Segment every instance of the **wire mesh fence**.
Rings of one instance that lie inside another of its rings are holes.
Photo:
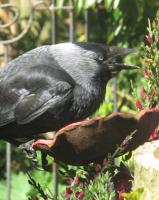
[[[27,4],[29,2],[30,6],[30,13],[28,17],[27,22],[23,30],[15,36],[14,35],[7,39],[0,40],[0,45],[3,46],[3,63],[5,64],[9,61],[8,48],[9,45],[13,45],[18,41],[23,40],[23,37],[29,32],[32,25],[34,21],[34,17],[35,11],[40,12],[38,13],[46,12],[46,10],[50,12],[50,16],[51,32],[50,31],[51,39],[50,44],[54,44],[57,43],[58,39],[58,31],[57,23],[58,17],[56,13],[60,10],[62,12],[68,12],[69,20],[68,27],[69,25],[68,32],[68,37],[67,41],[71,42],[76,41],[74,30],[75,17],[74,16],[74,1],[72,0],[68,0],[66,4],[67,5],[58,6],[56,0],[50,0],[49,4],[48,4],[44,1],[35,0],[34,2],[30,2],[31,1],[27,0]],[[11,194],[11,176],[12,172],[11,169],[11,155],[12,149],[11,144],[7,143],[6,144],[6,200],[10,200],[12,199]],[[18,7],[14,4],[10,3],[1,3],[0,5],[0,9],[3,9],[14,10],[14,16],[12,20],[8,23],[4,24],[0,24],[0,30],[7,28],[16,23],[20,20],[19,15],[20,17],[20,11]],[[57,164],[53,163],[52,172],[53,170],[53,191],[55,198],[56,200],[58,196],[58,168]],[[84,12],[84,27],[85,41],[89,41],[89,10],[87,7]],[[117,111],[117,97],[116,93],[117,89],[117,82],[115,78],[114,80],[114,111]],[[41,9],[37,9],[40,7],[41,5]]]

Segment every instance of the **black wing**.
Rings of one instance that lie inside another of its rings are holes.
[[[1,78],[0,83],[0,126],[2,126],[14,121],[15,121],[19,124],[24,124],[28,123],[44,113],[45,112],[50,110],[52,112],[57,111],[57,108],[63,106],[71,100],[73,95],[72,93],[75,83],[71,76],[58,65],[55,60],[48,55],[42,54],[38,61],[35,57],[35,52],[34,55],[30,54],[22,56],[10,63],[8,68],[1,73],[0,78]]]

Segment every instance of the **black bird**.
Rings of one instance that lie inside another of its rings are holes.
[[[61,44],[44,46],[36,48],[20,56],[8,63],[6,67],[0,71],[0,138],[14,144],[18,145],[26,142],[34,138],[39,138],[38,134],[45,133],[49,131],[55,131],[73,122],[82,120],[91,115],[98,109],[104,98],[106,85],[109,80],[120,71],[123,69],[133,69],[137,67],[118,63],[115,60],[117,56],[122,56],[135,51],[134,50],[115,47],[110,47],[102,44],[94,43],[63,43]]]

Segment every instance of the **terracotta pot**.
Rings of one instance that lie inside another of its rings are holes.
[[[45,152],[54,158],[56,162],[61,161],[67,164],[76,165],[83,165],[92,162],[97,162],[106,157],[108,153],[114,153],[117,147],[117,145],[121,145],[123,141],[126,137],[132,133],[134,133],[132,138],[129,142],[123,149],[122,153],[133,150],[148,140],[151,133],[157,126],[159,123],[159,109],[145,109],[135,116],[129,114],[116,112],[108,116],[103,118],[101,117],[75,123],[69,125],[58,131],[55,136],[54,140],[44,140],[40,139],[33,143],[33,147],[40,150]]]

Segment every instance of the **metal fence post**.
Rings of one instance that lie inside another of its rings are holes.
[[[11,145],[10,143],[6,143],[6,200],[11,200]]]
[[[6,145],[6,200],[11,200],[11,144],[7,142]],[[4,64],[7,64],[8,60],[8,46],[6,45],[4,45]]]
[[[74,9],[73,0],[69,0],[69,4],[72,9],[69,10],[70,23],[69,26],[69,41],[72,42],[74,41]]]
[[[37,6],[33,7],[31,11],[31,15],[29,17],[28,23],[23,31],[17,36],[11,39],[5,40],[0,40],[0,44],[3,45],[4,49],[4,64],[7,64],[8,62],[8,47],[7,45],[11,44],[21,39],[28,31],[31,26],[32,22],[32,19],[34,8]],[[6,145],[6,200],[11,200],[11,144],[7,142]],[[9,23],[0,25],[0,28],[3,29],[9,27],[17,21],[19,16],[19,11],[17,7],[14,4],[8,3],[4,4],[0,4],[0,8],[8,9],[9,8],[14,8],[15,12],[15,16],[13,20]]]
[[[114,97],[113,101],[114,107],[114,112],[117,112],[118,111],[117,104],[117,78],[115,77],[113,81],[113,86],[114,90],[113,88]]]
[[[56,10],[54,9],[56,6],[56,0],[51,0],[51,9],[52,7],[51,14],[51,42],[52,44],[56,44]],[[53,178],[53,186],[54,196],[55,200],[57,200],[58,196],[58,167],[57,163],[53,162],[52,168]]]
[[[84,27],[85,31],[85,41],[89,41],[89,8],[86,8],[84,18],[85,18],[84,22],[85,21]]]

